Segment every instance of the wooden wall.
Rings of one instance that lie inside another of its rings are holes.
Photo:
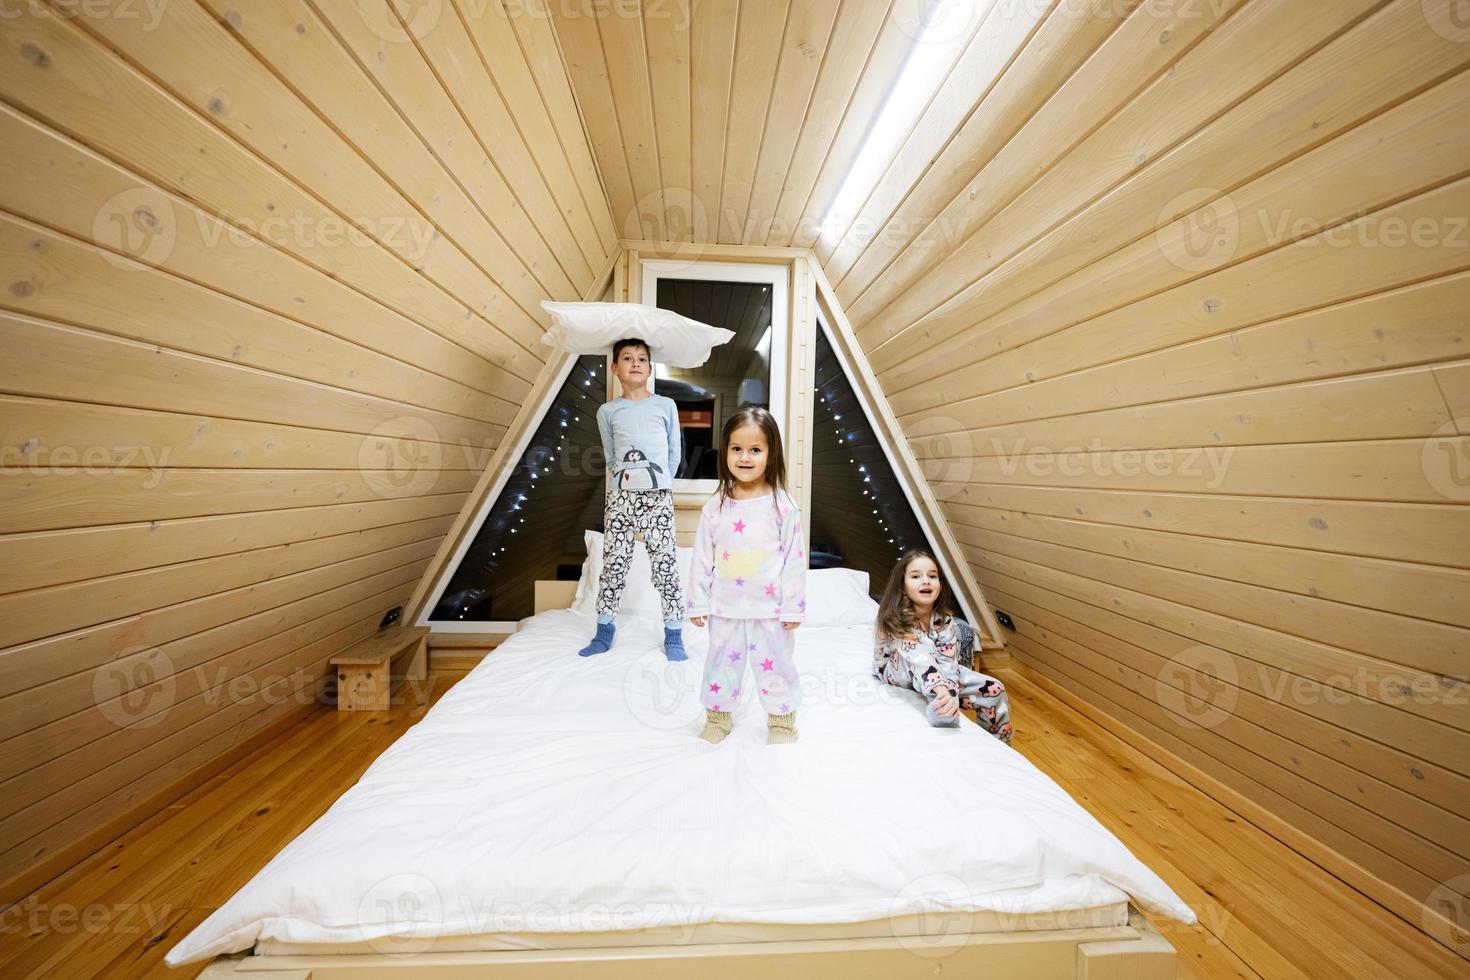
[[[898,154],[862,211],[873,229],[816,251],[988,597],[1017,621],[1008,646],[1025,668],[1108,719],[1118,733],[1169,750],[1276,832],[1420,926],[1458,918],[1470,889],[1470,505],[1470,126],[1470,29],[1453,3],[1434,0],[1244,0],[1223,3],[1030,5],[1034,24],[986,22],[976,40],[1012,38],[961,124],[938,130],[935,112],[916,118],[906,143],[933,151]]]
[[[170,4],[10,4],[0,27],[0,452],[0,899],[12,899],[150,811],[261,733],[307,708],[329,655],[374,630],[383,612],[407,600],[543,366],[541,298],[580,299],[619,247],[551,23],[543,16],[507,16],[498,4],[184,0]]]

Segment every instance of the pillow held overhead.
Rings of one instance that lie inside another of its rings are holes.
[[[647,305],[626,303],[570,302],[542,301],[542,306],[552,317],[552,326],[541,338],[543,343],[573,354],[608,354],[616,341],[628,338],[640,338],[648,344],[654,361],[681,368],[699,367],[707,360],[713,347],[727,342],[735,335],[732,331],[698,322],[671,311]]]

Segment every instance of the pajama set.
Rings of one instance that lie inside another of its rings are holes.
[[[947,616],[932,623],[927,631],[890,638],[880,633],[875,644],[873,674],[887,684],[917,690],[927,701],[926,713],[930,724],[939,727],[952,727],[958,724],[958,717],[940,717],[934,709],[934,701],[943,689],[960,700],[961,707],[974,708],[979,726],[1008,744],[1012,736],[1008,699],[1001,681],[969,668],[974,631],[962,620]]]
[[[672,485],[683,449],[676,404],[667,397],[654,395],[637,401],[621,397],[607,402],[598,408],[597,421],[609,469],[604,522],[604,557],[596,605],[598,624],[612,623],[619,608],[633,554],[635,533],[642,533],[649,554],[653,583],[662,600],[664,626],[676,628],[682,623],[683,599],[676,558],[676,535]]]
[[[793,657],[795,635],[780,624],[804,620],[806,557],[798,507],[788,495],[782,493],[741,500],[713,498],[702,508],[691,567],[688,615],[709,617],[708,657],[701,685],[701,703],[710,711],[731,712],[744,697],[757,696],[768,715],[785,715],[795,711],[798,677]]]

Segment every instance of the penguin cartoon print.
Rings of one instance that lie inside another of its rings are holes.
[[[633,448],[626,452],[619,468],[618,490],[640,490],[657,488],[654,472],[662,473],[662,468],[647,458],[640,450]]]

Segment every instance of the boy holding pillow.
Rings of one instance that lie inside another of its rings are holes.
[[[613,370],[623,394],[598,408],[597,420],[609,473],[605,502],[604,558],[597,596],[597,628],[593,640],[578,653],[584,657],[609,651],[615,635],[614,621],[626,583],[636,533],[642,533],[650,558],[653,585],[660,594],[664,624],[664,651],[669,662],[688,659],[682,641],[683,596],[676,558],[676,533],[672,486],[683,450],[676,405],[671,399],[654,394],[648,383],[652,373],[651,350],[643,340],[627,338],[613,344]]]

